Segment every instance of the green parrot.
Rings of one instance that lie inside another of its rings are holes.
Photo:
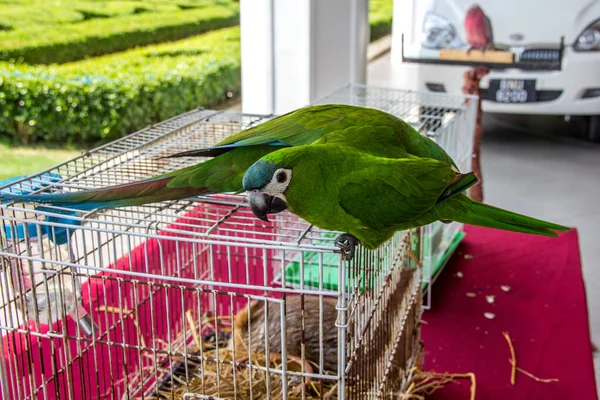
[[[470,199],[463,192],[478,181],[473,173],[461,174],[454,162],[440,146],[417,132],[409,125],[397,118],[379,111],[363,109],[365,118],[348,127],[328,133],[310,145],[280,149],[264,156],[250,167],[244,176],[243,183],[253,213],[260,219],[268,221],[267,215],[288,209],[308,222],[323,229],[347,232],[336,239],[336,244],[342,248],[345,259],[351,259],[359,242],[369,249],[376,249],[397,231],[423,226],[436,221],[448,222],[455,221],[468,224],[511,231],[557,237],[557,231],[567,231],[571,228],[511,212]]]
[[[246,191],[251,209],[258,218],[268,220],[267,215],[288,209],[312,224],[325,229],[346,232],[335,241],[347,259],[351,259],[358,242],[371,249],[378,247],[398,230],[421,226],[438,220],[451,221],[527,233],[556,236],[556,231],[565,231],[569,228],[517,214],[471,200],[463,192],[478,181],[473,173],[461,174],[454,162],[440,146],[397,117],[375,109],[346,105],[329,104],[302,108],[231,136],[212,147],[175,154],[170,157],[194,156],[213,157],[207,161],[142,181],[98,189],[77,192],[21,195],[1,193],[0,200],[38,203],[85,210],[128,206],[193,197],[201,194]]]

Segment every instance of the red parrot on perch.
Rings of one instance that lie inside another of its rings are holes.
[[[493,33],[490,19],[485,14],[479,5],[475,4],[468,8],[466,14],[464,22],[464,26],[466,33],[466,38],[468,46],[467,52],[469,52],[473,49],[478,49],[482,51],[493,49]]]

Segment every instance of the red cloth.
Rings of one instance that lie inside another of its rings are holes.
[[[573,231],[562,235],[557,239],[468,226],[465,240],[433,288],[433,308],[423,313],[422,335],[425,345],[425,371],[460,373],[474,372],[476,376],[476,399],[492,400],[497,399],[576,399],[580,400],[597,399],[585,293],[582,275],[577,232]],[[518,371],[515,387],[510,384],[511,367],[509,347],[503,335],[504,330],[509,333],[516,350],[517,366],[541,378],[558,378],[560,382],[550,383],[536,382]],[[470,381],[461,379],[459,384],[451,383],[430,397],[435,400],[456,399],[469,399]],[[488,295],[496,296],[492,305],[485,300]],[[485,318],[484,313],[495,313],[494,319]],[[501,285],[509,286],[511,291],[502,291]],[[466,296],[468,292],[475,293],[476,297]]]

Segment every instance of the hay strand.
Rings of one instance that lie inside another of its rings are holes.
[[[249,356],[239,357],[239,354],[234,363],[232,351],[228,349],[220,349],[218,353],[214,350],[204,350],[202,356],[206,361],[202,373],[204,379],[194,376],[186,386],[185,382],[177,383],[173,399],[180,400],[187,393],[191,393],[228,398],[235,396],[240,400],[252,399],[265,399],[269,394],[271,399],[282,399],[284,390],[283,377],[279,374],[271,372],[267,374],[266,370],[267,360],[264,354],[258,353],[251,353],[252,364],[248,362]],[[287,377],[288,399],[297,399],[296,394],[301,391],[302,379],[295,376]],[[273,370],[281,370],[282,364],[281,356],[270,352],[269,363],[269,368]],[[313,380],[305,378],[306,384],[305,389],[309,392],[307,398],[320,397]],[[301,370],[300,365],[294,365],[302,362],[299,358],[288,356],[289,370]],[[329,392],[336,385],[336,381],[325,381],[323,385]],[[219,365],[220,372],[217,377],[217,365]],[[236,375],[235,382],[232,376]]]
[[[536,381],[543,383],[548,383],[557,382],[561,381],[557,378],[540,378],[525,370],[517,366],[516,370]]]
[[[134,318],[135,311],[124,308],[115,307],[111,306],[103,305],[97,308],[99,312],[105,311],[112,313],[124,315],[129,318],[130,318],[137,332],[141,332],[139,325],[135,317]],[[147,348],[146,343],[143,335],[139,335],[139,339],[140,344],[143,348]]]
[[[455,381],[455,379],[471,379],[470,392],[470,400],[475,400],[476,383],[475,374],[471,372],[463,374],[439,373],[431,372],[425,372],[415,368],[413,369],[412,381],[404,393],[397,393],[400,400],[425,400],[430,395],[444,386],[449,383]]]
[[[454,378],[465,379],[470,379],[471,383],[470,390],[470,400],[475,400],[476,388],[476,378],[474,373],[472,372],[468,372],[470,373],[458,374],[441,374],[433,373],[434,376],[441,376],[448,377],[454,379]]]
[[[419,259],[412,251],[411,249],[407,247],[406,250],[406,252],[410,259],[421,269],[425,268],[423,266],[423,265]]]
[[[511,356],[511,360],[509,360],[512,366],[511,374],[511,378],[510,381],[513,386],[516,384],[516,379],[517,365],[516,354],[510,335],[506,332],[502,332],[502,333],[506,340],[508,344],[510,350]]]
[[[502,332],[503,335],[507,341],[510,349],[511,355],[511,359],[508,360],[512,367],[511,376],[511,384],[515,386],[516,380],[516,375],[517,371],[529,377],[534,380],[542,383],[546,383],[559,382],[559,379],[555,378],[540,378],[521,368],[517,366],[516,353],[511,339],[508,332]]]
[[[185,313],[186,319],[192,334],[194,343],[196,347],[196,351],[200,351],[202,348],[201,341],[198,334],[192,313],[192,310],[187,310]]]

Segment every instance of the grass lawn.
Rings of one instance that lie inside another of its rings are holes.
[[[16,176],[32,174],[60,163],[80,154],[80,151],[72,150],[58,150],[42,148],[34,148],[12,147],[0,143],[0,180]]]

